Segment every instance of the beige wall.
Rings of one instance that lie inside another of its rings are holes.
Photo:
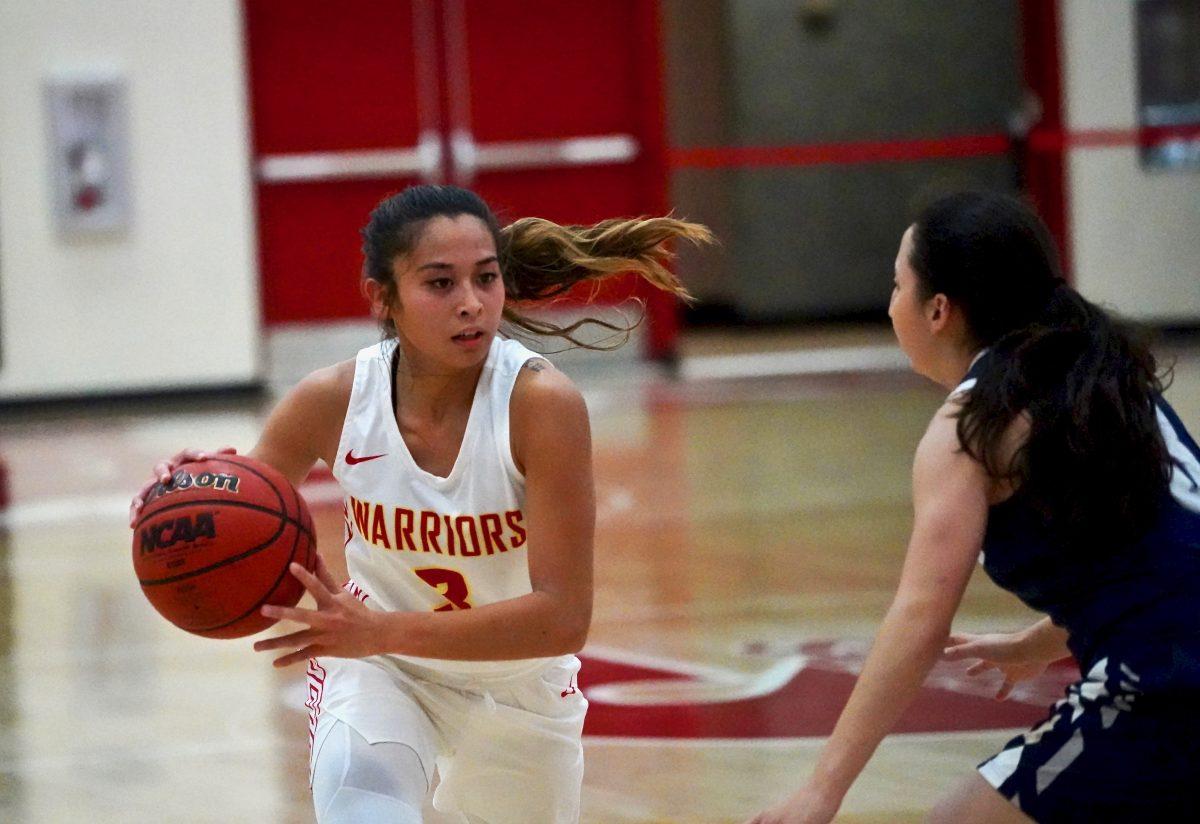
[[[0,273],[0,399],[249,382],[259,376],[259,309],[240,4],[235,0],[104,0],[0,0]],[[42,86],[48,78],[98,73],[118,75],[127,81],[133,218],[129,229],[109,236],[63,238],[52,215],[47,133]]]
[[[1072,253],[1077,285],[1084,294],[1137,319],[1171,323],[1193,323],[1200,319],[1200,171],[1148,171],[1141,166],[1136,145],[1107,148],[1075,148],[1068,153],[1066,173]],[[1137,127],[1137,90],[1134,0],[1063,0],[1061,25],[1067,129],[1072,132],[1083,130],[1128,130]]]

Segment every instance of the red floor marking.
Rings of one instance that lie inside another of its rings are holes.
[[[852,689],[856,674],[845,670],[856,663],[844,655],[826,656],[833,644],[805,644],[801,649],[810,659],[807,665],[783,687],[762,697],[718,703],[645,706],[619,706],[592,699],[583,732],[587,735],[651,738],[755,738],[828,736]],[[958,684],[946,665],[935,672],[937,686],[924,686],[893,731],[898,732],[927,732],[1002,729],[1028,727],[1045,717],[1049,705],[1078,674],[1074,667],[1054,667],[1036,684],[1035,695],[1051,697],[1043,703],[1011,700],[1000,702],[980,693],[979,682],[960,673]],[[596,685],[644,680],[696,680],[682,672],[586,657],[579,681],[585,694]]]

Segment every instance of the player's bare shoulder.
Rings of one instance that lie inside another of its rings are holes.
[[[581,393],[569,377],[542,358],[534,358],[525,362],[517,376],[510,402],[510,424],[513,455],[519,467],[523,469],[532,450],[538,450],[543,444],[577,441],[590,445],[590,430],[586,405]]]
[[[318,369],[310,373],[298,383],[296,389],[314,403],[322,405],[329,404],[340,405],[343,412],[348,404],[353,386],[356,366],[356,359],[349,359]]]
[[[355,361],[349,360],[312,372],[293,387],[278,403],[268,419],[256,449],[264,459],[276,466],[309,466],[314,459],[332,460],[344,422],[354,381]]]
[[[517,376],[512,395],[511,406],[514,417],[523,413],[543,414],[556,408],[569,407],[577,404],[584,409],[582,396],[578,389],[568,376],[543,358],[531,358],[523,364]]]

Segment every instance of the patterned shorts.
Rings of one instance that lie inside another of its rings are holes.
[[[1191,820],[1200,803],[1200,709],[1194,694],[1189,701],[1179,694],[1166,698],[1147,691],[1148,679],[1112,656],[1099,659],[1082,679],[1069,687],[1065,698],[1056,703],[1044,722],[1008,742],[1000,752],[978,766],[981,775],[1024,813],[1036,822],[1149,822]]]

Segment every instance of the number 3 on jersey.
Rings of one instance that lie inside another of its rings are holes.
[[[448,611],[472,608],[469,599],[470,593],[468,585],[464,577],[456,571],[449,569],[433,567],[413,570],[416,575],[427,584],[437,590],[446,599],[447,603],[435,608],[434,611]]]

